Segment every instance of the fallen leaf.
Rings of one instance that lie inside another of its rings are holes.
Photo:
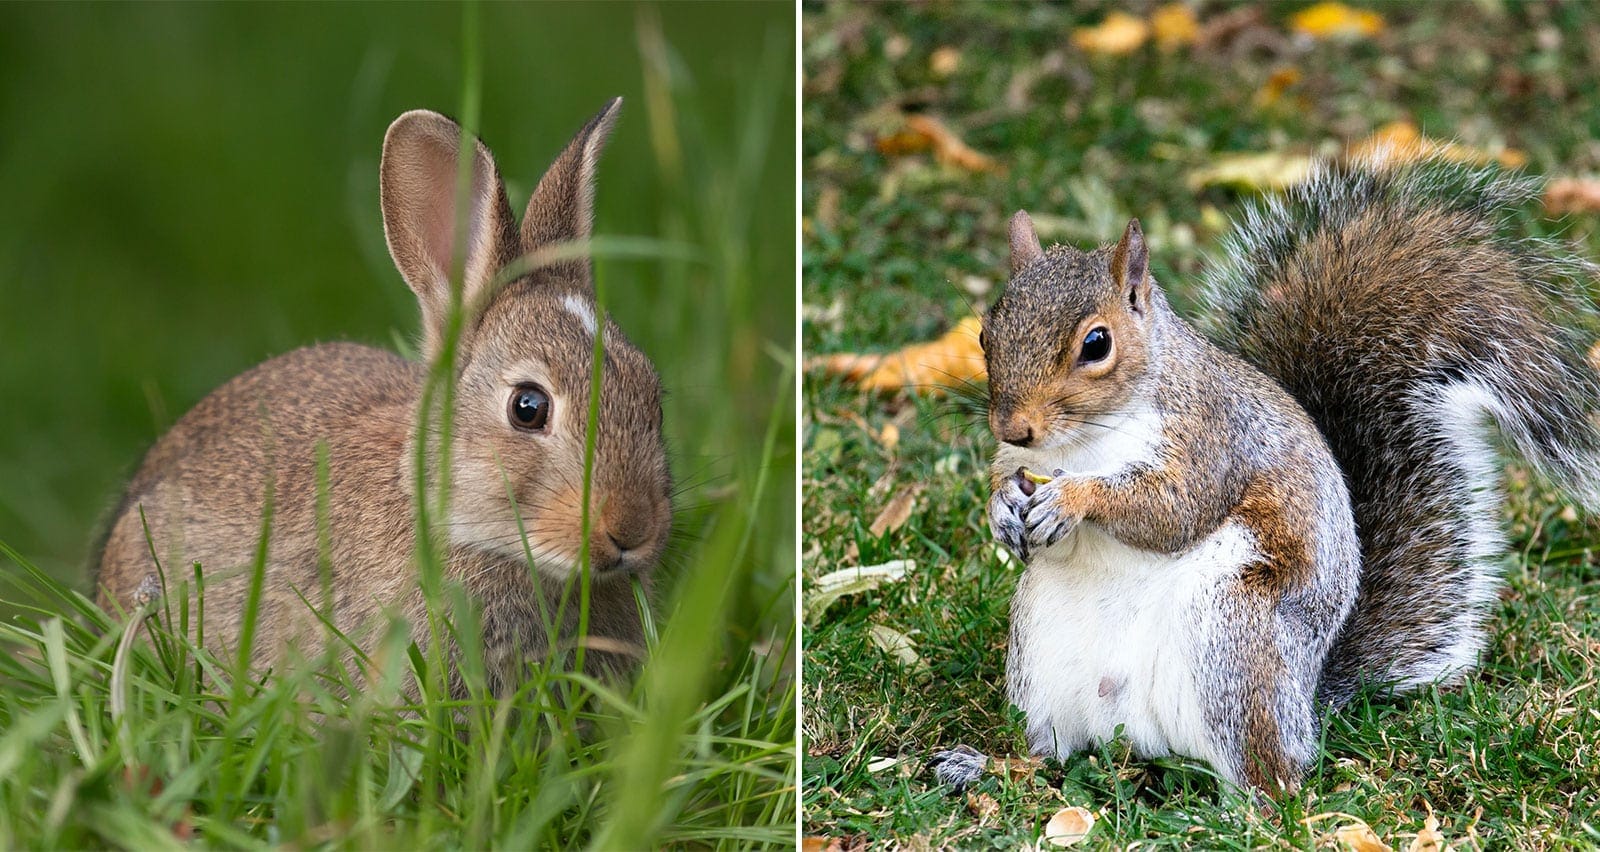
[[[1125,55],[1138,49],[1149,38],[1151,26],[1142,19],[1121,11],[1113,11],[1097,26],[1076,28],[1070,37],[1074,45],[1085,52],[1106,55]]]
[[[1049,820],[1044,831],[1044,839],[1051,845],[1061,847],[1072,846],[1085,839],[1094,826],[1095,818],[1091,812],[1081,807],[1074,806],[1059,810]]]
[[[805,852],[843,852],[844,847],[838,838],[815,836],[807,836],[803,838],[801,849]]]
[[[962,55],[960,50],[952,46],[945,46],[937,49],[930,55],[929,64],[931,73],[937,78],[943,79],[952,75],[960,66]]]
[[[922,661],[912,640],[903,633],[881,624],[873,624],[868,627],[869,638],[882,650],[889,654],[908,667],[919,667]]]
[[[1199,34],[1199,25],[1193,10],[1187,3],[1173,2],[1159,7],[1150,14],[1149,24],[1155,40],[1159,48],[1164,51],[1171,51],[1181,46],[1193,44],[1197,41]]]
[[[867,767],[868,774],[875,774],[894,767],[900,763],[900,759],[896,757],[880,757],[872,757],[868,762]]]
[[[1409,846],[1407,852],[1439,852],[1446,847],[1446,839],[1439,829],[1440,825],[1438,818],[1430,810],[1430,814],[1426,817],[1422,828]]]
[[[1255,93],[1254,102],[1258,108],[1270,107],[1278,103],[1288,89],[1299,83],[1302,77],[1301,71],[1293,66],[1283,66],[1272,73],[1265,84]]]
[[[1313,168],[1313,160],[1309,156],[1283,152],[1225,154],[1219,157],[1208,166],[1191,171],[1187,179],[1188,188],[1196,191],[1209,186],[1223,186],[1252,191],[1282,190],[1299,183],[1309,176]]]
[[[1339,2],[1321,2],[1301,10],[1290,17],[1290,27],[1294,32],[1316,39],[1350,39],[1375,36],[1383,31],[1385,23],[1381,15],[1373,11],[1354,8]]]
[[[1041,758],[1030,756],[1017,756],[991,761],[991,771],[1006,778],[1013,783],[1021,781],[1031,776],[1044,766],[1044,762]]]
[[[1436,140],[1423,135],[1416,125],[1408,121],[1401,120],[1384,125],[1368,137],[1354,144],[1349,151],[1351,157],[1386,163],[1405,163],[1433,157],[1466,164],[1483,165],[1492,161],[1511,169],[1520,168],[1528,163],[1524,152],[1510,148],[1493,153],[1459,143]]]
[[[907,127],[914,132],[922,135],[929,140],[936,158],[939,162],[977,172],[995,171],[999,168],[993,159],[972,149],[956,134],[940,121],[928,115],[912,115],[907,120]]]
[[[1334,833],[1334,840],[1352,852],[1392,852],[1391,848],[1380,839],[1365,822],[1340,827]]]
[[[804,600],[810,617],[817,618],[836,601],[846,596],[873,590],[884,584],[903,580],[907,572],[915,569],[915,562],[908,560],[896,560],[881,564],[840,569],[821,576],[814,581],[812,591]]]
[[[1600,179],[1592,178],[1561,178],[1552,180],[1546,186],[1544,197],[1544,204],[1547,215],[1556,217],[1576,213],[1587,213],[1600,212]]]
[[[957,326],[934,341],[907,346],[895,352],[874,354],[839,353],[807,359],[807,368],[843,376],[866,391],[891,392],[912,388],[937,390],[964,382],[982,380],[986,377],[982,350],[978,342],[981,320],[970,316],[960,321]]]
[[[877,435],[879,441],[886,451],[893,452],[898,445],[900,438],[900,431],[898,426],[891,422],[885,424],[883,428]]]
[[[920,489],[914,486],[898,490],[873,521],[868,530],[876,538],[881,538],[885,533],[898,529],[908,522],[914,510],[916,496]]]
[[[998,816],[1000,808],[998,802],[990,795],[979,792],[968,792],[966,798],[968,810],[977,818],[980,825],[986,824],[993,819]]]

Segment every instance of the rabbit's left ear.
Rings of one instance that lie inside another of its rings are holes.
[[[468,311],[486,301],[495,276],[505,261],[517,255],[515,225],[500,177],[488,147],[474,138],[467,147],[472,161],[465,195],[466,209],[457,215],[461,130],[455,122],[435,112],[415,109],[400,116],[390,127],[385,139],[380,170],[381,199],[386,239],[399,271],[418,297],[422,310],[425,356],[431,359],[437,352],[448,314],[455,263],[463,264],[462,302]],[[463,246],[456,246],[457,235],[463,237]]]
[[[520,229],[523,251],[530,253],[556,244],[586,240],[591,236],[596,165],[600,152],[616,118],[622,101],[620,97],[612,100],[577,133],[543,176],[530,198]],[[586,257],[566,260],[544,267],[544,271],[533,273],[540,277],[551,275],[587,289],[592,286],[590,261]]]

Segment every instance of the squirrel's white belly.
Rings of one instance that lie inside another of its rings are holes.
[[[1035,753],[1062,756],[1112,738],[1120,724],[1137,753],[1145,758],[1177,753],[1204,758],[1218,766],[1223,757],[1212,743],[1192,673],[1209,662],[1202,658],[1215,620],[1228,608],[1213,603],[1222,588],[1256,557],[1256,542],[1247,529],[1231,521],[1186,552],[1170,556],[1124,545],[1093,524],[1084,524],[1054,546],[1038,554],[1022,578],[1013,605],[1008,685],[1011,701],[1026,713],[1029,748]]]

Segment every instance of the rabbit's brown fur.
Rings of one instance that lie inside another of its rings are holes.
[[[504,694],[520,681],[522,661],[551,647],[545,626],[577,562],[582,540],[583,458],[595,333],[603,331],[605,348],[591,496],[590,556],[593,572],[589,659],[600,669],[622,668],[644,642],[630,575],[648,581],[669,532],[671,487],[661,430],[660,387],[653,365],[594,304],[589,261],[566,259],[499,282],[503,267],[536,250],[589,237],[595,158],[617,110],[615,100],[580,131],[536,188],[519,232],[488,148],[476,142],[462,296],[466,311],[457,353],[446,571],[480,604],[491,685]],[[205,638],[215,649],[235,649],[269,493],[273,510],[254,660],[264,666],[288,649],[314,653],[325,633],[309,606],[331,606],[335,625],[356,636],[385,612],[407,616],[417,639],[427,630],[415,556],[415,444],[426,368],[384,350],[338,342],[290,352],[238,376],[201,401],[149,452],[117,512],[100,563],[97,591],[103,607],[130,610],[160,561],[170,592],[200,564],[205,584]],[[424,355],[436,358],[446,336],[455,227],[454,200],[459,129],[443,116],[416,110],[397,119],[386,136],[380,185],[390,253],[422,305]],[[530,383],[548,393],[548,422],[542,431],[526,432],[508,421],[508,400]],[[317,445],[328,447],[327,556],[323,561],[317,502]],[[576,624],[576,603],[567,606],[560,645],[571,646]],[[528,566],[519,515],[537,568]]]

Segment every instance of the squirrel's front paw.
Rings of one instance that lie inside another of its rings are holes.
[[[988,515],[991,529],[996,539],[1026,565],[1030,556],[1026,533],[1026,516],[1033,489],[1024,492],[1024,481],[1020,476],[1012,475],[1002,479],[990,497],[988,508]]]
[[[1075,514],[1067,511],[1062,492],[1064,487],[1069,487],[1072,483],[1058,470],[1052,480],[1037,487],[1029,498],[1029,502],[1023,513],[1025,542],[1029,552],[1036,552],[1054,545],[1074,529],[1081,519]]]

